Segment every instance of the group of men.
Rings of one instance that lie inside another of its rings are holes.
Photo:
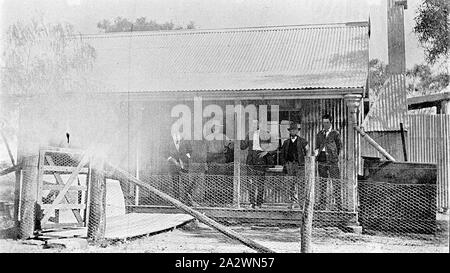
[[[322,130],[316,135],[315,148],[313,153],[316,157],[318,164],[319,181],[316,185],[319,196],[317,209],[325,210],[327,194],[327,186],[326,179],[331,178],[335,204],[334,209],[338,210],[342,209],[339,157],[342,145],[341,137],[338,131],[332,128],[332,115],[326,114],[322,116]],[[246,162],[250,178],[249,199],[252,208],[260,208],[264,201],[264,175],[267,168],[273,163],[268,161],[276,151],[272,148],[267,149],[270,139],[256,122],[256,130],[248,134],[245,139],[241,141],[240,150],[248,150]],[[299,133],[299,124],[291,122],[288,128],[289,138],[283,142],[279,156],[279,161],[286,175],[299,178],[289,180],[288,189],[290,202],[289,207],[292,209],[299,206],[299,200],[297,192],[304,195],[305,157],[311,154],[310,146],[306,139],[302,138]],[[187,166],[192,153],[192,149],[188,142],[183,142],[179,133],[174,133],[173,138],[173,144],[168,155],[169,173],[172,177],[174,192],[175,197],[180,199],[188,205],[194,205],[192,194],[195,183],[189,183],[181,193],[178,176],[182,172],[188,170]]]

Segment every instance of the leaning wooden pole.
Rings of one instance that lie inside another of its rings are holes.
[[[405,135],[405,131],[403,125],[403,123],[400,123],[400,128],[402,144],[403,151],[404,157],[404,161],[406,162],[408,161],[407,154],[406,142]]]
[[[106,171],[109,177],[119,180],[128,181],[137,185],[145,188],[149,190],[150,192],[167,201],[176,207],[193,216],[201,222],[215,229],[229,237],[236,240],[253,249],[259,252],[264,253],[274,253],[274,251],[254,241],[247,238],[220,224],[208,217],[197,211],[192,209],[181,202],[162,192],[153,187],[148,184],[143,182],[124,171],[118,168],[108,164],[106,166]]]
[[[87,237],[93,241],[97,241],[103,239],[105,235],[106,225],[106,179],[104,174],[104,170],[99,165],[94,165],[90,173],[90,193],[88,222]]]
[[[16,171],[20,170],[21,166],[19,165],[15,165],[13,166],[8,168],[1,171],[0,172],[0,176],[6,175]]]
[[[358,126],[354,126],[354,129],[359,133],[360,133],[363,138],[378,151],[384,156],[391,161],[396,161],[388,152],[377,143],[370,137],[369,137],[367,133],[366,133]]]
[[[3,132],[4,131],[0,129],[0,134],[3,140],[9,156],[12,164],[13,166],[17,164],[16,163],[13,156],[11,149],[9,145],[6,137]]]
[[[312,226],[313,222],[313,214],[315,191],[315,156],[305,156],[305,166],[306,196],[304,204],[304,208],[301,227],[301,253],[310,253],[311,251]]]

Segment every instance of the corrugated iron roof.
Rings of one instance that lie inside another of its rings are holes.
[[[368,23],[348,23],[342,24],[268,27],[233,29],[158,32],[146,32],[87,35],[81,37],[96,49],[97,56],[90,80],[96,83],[102,91],[129,92],[172,91],[289,89],[340,88],[360,88],[365,86],[368,69]]]
[[[369,132],[374,131],[400,131],[400,123],[403,123],[404,127],[408,129],[407,109],[406,88],[405,75],[401,74],[395,74],[389,76],[388,80],[385,83],[382,91],[375,101],[370,107],[369,111],[362,124],[364,130]]]
[[[112,33],[74,36],[75,43],[81,40],[92,46],[96,52],[96,58],[91,68],[86,71],[80,71],[64,85],[53,86],[45,80],[33,90],[21,90],[20,92],[31,94],[52,92],[125,93],[146,93],[169,95],[168,91],[196,91],[217,94],[221,91],[259,90],[273,94],[272,90],[307,90],[352,88],[354,93],[365,87],[368,71],[369,26],[367,22],[352,23],[246,28],[210,30],[184,30],[180,31]]]

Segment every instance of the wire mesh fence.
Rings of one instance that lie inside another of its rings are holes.
[[[370,250],[372,243],[381,252],[380,241],[393,243],[392,249],[400,251],[408,251],[407,245],[421,245],[438,248],[448,244],[448,229],[444,230],[436,217],[436,186],[432,184],[403,184],[374,181],[359,181],[358,188],[357,211],[347,210],[344,195],[348,180],[316,177],[315,188],[324,187],[324,198],[320,196],[321,192],[316,189],[312,242],[312,250],[322,252],[331,244],[346,245],[355,245],[355,252]],[[299,227],[305,199],[304,179],[279,173],[261,176],[255,175],[255,171],[250,169],[241,171],[239,198],[239,208],[236,207],[234,187],[234,175],[212,174],[194,171],[182,173],[174,180],[174,176],[149,174],[140,173],[140,180],[181,201],[185,204],[236,230],[245,229],[251,238],[257,232],[269,237],[275,227],[280,237],[287,236],[291,241],[300,244],[301,237]],[[156,215],[160,213],[185,213],[175,208],[170,202],[155,195],[147,189],[140,187],[137,206],[134,194],[126,198],[128,211],[121,213],[144,212]],[[344,225],[356,215],[363,234],[349,234]],[[118,181],[108,180],[109,187],[115,183],[116,190],[107,192],[111,202],[121,198],[121,188]],[[256,203],[259,188],[256,183],[262,183],[262,205],[252,208],[252,200]],[[127,229],[138,229],[140,224],[130,220],[126,225]],[[335,183],[340,183],[341,196],[336,195]],[[222,170],[229,171],[235,167],[231,164],[227,166],[222,166]],[[339,209],[336,198],[341,198],[343,206]],[[297,197],[295,202],[297,206],[291,207],[293,196]],[[278,251],[283,252],[288,250],[274,247]],[[291,237],[294,230],[298,237]],[[281,215],[290,220],[284,222]],[[179,186],[178,195],[176,187],[177,182]],[[346,252],[352,249],[341,248]],[[134,210],[140,207],[144,210]],[[240,210],[242,214],[235,213]]]
[[[306,195],[304,174],[300,172],[295,175],[288,175],[286,168],[278,169],[271,166],[253,166],[244,164],[237,166],[233,163],[215,164],[191,164],[187,170],[169,174],[155,174],[143,170],[139,172],[139,180],[148,185],[219,222],[227,225],[271,227],[285,228],[298,227],[301,222]],[[82,154],[69,156],[59,153],[50,152],[42,154],[43,164],[36,168],[39,179],[38,207],[36,213],[36,219],[41,221],[45,215],[49,215],[46,224],[52,224],[52,228],[59,226],[63,228],[69,226],[90,228],[90,225],[98,226],[103,224],[107,234],[113,230],[120,237],[137,237],[148,234],[149,226],[157,224],[162,226],[164,222],[173,228],[184,224],[193,218],[177,208],[168,200],[145,187],[109,176],[107,172],[102,174],[103,188],[98,192],[92,192],[93,176],[91,164],[84,164],[71,182],[70,178],[81,162]],[[376,181],[367,176],[359,180],[355,199],[355,209],[351,208],[348,192],[351,188],[351,181],[341,178],[321,177],[317,171],[315,181],[313,242],[320,242],[337,236],[336,230],[345,231],[346,224],[359,224],[362,228],[364,236],[377,236],[381,234],[395,238],[417,238],[426,240],[430,243],[442,244],[442,240],[438,242],[432,239],[444,232],[448,235],[448,230],[442,230],[442,226],[436,218],[436,184],[431,181],[417,180],[406,184],[404,180],[394,181]],[[53,204],[68,182],[71,183],[60,202]],[[22,179],[28,179],[33,172],[22,172]],[[48,225],[40,226],[37,220],[36,226],[44,230]],[[393,174],[398,168],[383,171]],[[240,177],[233,175],[239,167]],[[105,205],[93,208],[93,203]],[[21,213],[33,213],[22,209]],[[426,173],[430,170],[421,170]]]
[[[208,166],[206,170],[200,166],[192,166],[188,171],[175,174],[159,175],[140,173],[141,180],[190,206],[203,207],[267,208],[292,208],[302,209],[305,198],[305,176],[291,176],[281,172],[268,172],[262,171],[266,166],[260,166],[240,165],[241,176],[238,178],[233,175],[234,165],[230,164],[216,164]],[[316,178],[316,187],[322,189],[316,196],[316,210],[345,210],[341,205],[337,207],[336,203],[342,204],[343,195],[342,190],[346,180],[340,179],[334,179]],[[145,189],[139,189],[139,202],[133,205],[171,205]],[[132,204],[135,192],[132,192],[127,200]],[[235,192],[235,185],[238,179],[239,191]]]
[[[5,175],[0,176],[0,230],[10,228],[14,226],[14,195],[15,173],[10,173]]]
[[[359,217],[361,225],[366,229],[396,233],[407,233],[434,234],[437,228],[436,215],[436,184],[399,184],[376,181],[363,181],[358,184],[360,201],[359,210]]]
[[[253,166],[240,165],[239,192],[235,190],[236,178],[233,174],[235,166],[232,162],[227,164],[201,165],[191,165],[188,171],[181,172],[177,175],[140,173],[140,180],[193,208],[203,212],[215,219],[224,223],[234,223],[230,219],[235,217],[235,223],[242,223],[271,226],[280,226],[299,225],[305,199],[305,177],[288,175],[282,171],[273,172],[261,171]],[[350,181],[343,179],[322,178],[316,173],[315,186],[314,227],[319,228],[333,227],[342,228],[350,220],[356,219],[355,223],[361,225],[363,233],[379,232],[392,236],[411,236],[424,239],[427,235],[435,235],[439,230],[439,224],[436,220],[436,185],[432,183],[426,184],[409,184],[361,180],[358,184],[355,211],[349,206],[347,193],[350,188]],[[174,205],[146,189],[138,186],[139,198],[135,198],[136,191],[124,195],[127,211],[157,212],[182,212],[178,210],[169,211]],[[314,236],[326,236],[327,232],[316,231]],[[278,217],[283,214],[292,221],[283,221]],[[237,214],[236,211],[244,211],[245,216]],[[136,208],[147,208],[142,210],[136,210]]]
[[[253,205],[260,207],[287,206],[294,204],[298,207],[302,205],[304,200],[304,187],[305,183],[304,176],[296,176],[288,175],[280,169],[272,171],[264,171],[272,166],[253,166],[242,164],[240,168],[239,184],[240,190],[236,193],[233,185],[237,179],[234,175],[234,163],[226,164],[194,165],[187,171],[176,174],[167,174],[157,175],[140,172],[140,179],[172,196],[186,199],[186,196],[182,197],[179,193],[188,193],[195,205],[218,207],[225,205],[229,206],[233,205],[235,194],[239,197],[239,206],[246,207]],[[326,210],[343,210],[342,204],[345,179],[335,179],[317,178],[316,187],[322,189],[317,195],[317,209]],[[145,189],[139,191],[139,205],[155,205],[162,204],[156,196],[145,196]],[[340,208],[334,203],[341,203]],[[134,200],[131,196],[128,200]],[[130,196],[135,193],[131,191]]]

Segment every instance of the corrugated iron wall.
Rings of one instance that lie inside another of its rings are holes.
[[[388,131],[376,131],[374,132],[367,132],[368,135],[380,145],[392,156],[398,161],[404,161],[403,145],[401,139],[401,133],[394,131],[386,132]],[[386,158],[380,153],[371,145],[367,141],[363,139],[361,142],[361,156],[374,157],[378,157],[384,159]],[[408,137],[408,132],[405,132],[405,139],[409,138]],[[406,147],[408,150],[408,145],[406,142]]]
[[[320,130],[322,130],[321,118],[323,114],[328,113],[332,115],[334,119],[333,122],[333,128],[340,132],[343,144],[340,163],[341,171],[342,169],[341,175],[344,176],[346,168],[345,163],[345,158],[347,157],[348,137],[347,126],[348,114],[346,105],[343,99],[324,99],[314,100],[296,100],[296,108],[300,113],[301,118],[302,118],[300,135],[308,141],[313,149],[315,148],[315,137]]]
[[[404,123],[404,128],[408,128],[407,120],[407,108],[406,91],[405,78],[404,74],[394,74],[389,76],[388,80],[384,84],[383,89],[377,97],[371,99],[372,103],[369,108],[370,109],[362,125],[366,132],[370,132],[397,131],[400,129],[400,123]]]
[[[438,179],[437,196],[437,202],[438,208],[449,208],[449,202],[450,160],[450,115],[439,114],[437,115],[418,115],[408,115],[409,123],[410,124],[408,142],[408,161],[427,163],[433,163],[437,164],[438,170],[437,181]]]

